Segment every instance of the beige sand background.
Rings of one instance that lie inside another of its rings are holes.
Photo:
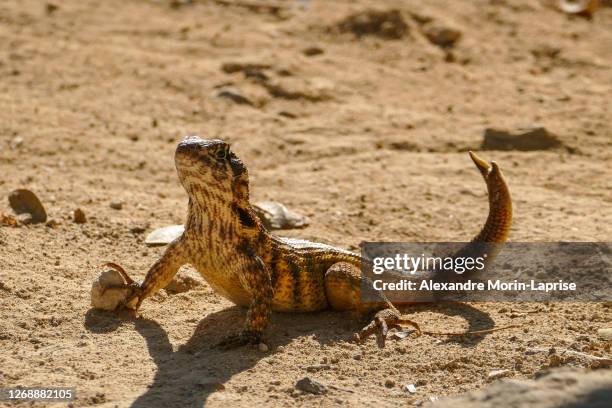
[[[519,323],[524,327],[475,338],[422,337],[389,342],[387,349],[378,350],[373,339],[361,347],[348,341],[360,324],[342,313],[328,312],[309,315],[274,315],[267,339],[269,352],[245,348],[226,353],[210,347],[225,335],[239,330],[245,313],[217,295],[204,283],[180,295],[161,292],[142,306],[143,319],[131,320],[89,310],[89,288],[103,261],[116,261],[140,280],[164,248],[146,248],[143,236],[153,228],[183,222],[187,199],[176,178],[172,156],[177,141],[188,133],[227,139],[249,168],[253,200],[277,200],[311,219],[307,229],[286,231],[286,235],[311,239],[355,249],[362,240],[428,241],[468,240],[484,221],[487,205],[484,184],[464,151],[480,147],[486,127],[544,126],[564,144],[555,150],[481,152],[503,166],[516,204],[511,241],[610,241],[612,220],[611,147],[612,7],[601,7],[592,20],[567,16],[539,0],[391,1],[377,3],[377,10],[398,10],[407,27],[400,39],[341,32],[337,23],[372,6],[366,1],[313,1],[268,3],[279,7],[247,7],[242,1],[63,1],[7,0],[0,2],[0,197],[0,212],[12,213],[6,198],[13,189],[25,187],[35,191],[58,226],[0,227],[0,386],[76,386],[78,396],[73,406],[153,406],[366,405],[389,406],[414,404],[483,387],[491,370],[507,368],[509,377],[530,378],[551,364],[590,367],[590,361],[565,355],[550,359],[564,350],[610,357],[610,345],[597,336],[597,330],[611,325],[611,309],[602,304],[486,304],[414,307],[411,315],[427,329],[447,331]],[[433,24],[461,31],[461,39],[448,51],[430,42],[423,33]],[[293,385],[307,375],[331,387],[326,395],[301,394]],[[240,104],[218,96],[220,92],[239,94],[251,104]],[[86,224],[74,224],[71,213],[79,207],[87,214]],[[257,69],[231,71],[234,64],[255,64]],[[416,394],[402,390],[404,384],[416,384]],[[110,207],[110,202],[123,202],[120,211]]]

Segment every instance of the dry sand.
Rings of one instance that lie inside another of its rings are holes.
[[[597,337],[597,328],[610,327],[612,312],[605,304],[485,304],[414,307],[411,316],[427,329],[449,331],[517,323],[525,326],[476,338],[420,337],[391,342],[381,351],[372,339],[361,347],[348,341],[360,324],[339,312],[304,315],[274,315],[267,334],[268,352],[245,348],[224,353],[210,346],[241,327],[245,314],[203,284],[175,296],[164,291],[143,303],[143,319],[135,320],[90,310],[88,292],[104,261],[118,262],[139,280],[164,249],[145,247],[143,231],[183,221],[187,200],[174,172],[173,151],[178,140],[189,133],[228,139],[250,170],[253,200],[276,200],[312,219],[308,229],[286,231],[286,235],[311,239],[355,249],[362,240],[415,241],[469,240],[485,219],[487,204],[483,183],[464,151],[480,147],[485,129],[543,126],[558,136],[563,146],[552,150],[481,152],[504,168],[516,205],[511,241],[610,241],[612,220],[612,117],[612,7],[602,7],[592,20],[567,16],[537,0],[389,1],[377,5],[382,10],[398,9],[407,27],[387,22],[381,35],[357,35],[340,31],[338,21],[370,7],[366,1],[280,1],[280,9],[243,7],[240,0],[180,2],[123,0],[53,1],[57,8],[35,0],[0,1],[0,197],[20,187],[35,191],[58,226],[0,227],[0,386],[74,386],[78,394],[73,406],[155,406],[366,405],[389,406],[413,404],[484,387],[491,369],[508,369],[510,378],[529,378],[549,365],[589,366],[588,360],[549,357],[548,352],[529,353],[529,349],[568,349],[596,356],[610,356],[610,345]],[[458,29],[463,35],[450,52],[431,43],[423,33],[434,25]],[[306,375],[332,387],[326,395],[301,394],[293,385]],[[88,221],[81,225],[71,221],[74,209],[82,208]],[[216,95],[241,95],[240,104]],[[403,384],[416,384],[414,395],[402,390]],[[0,212],[11,213],[7,199],[2,199]],[[124,203],[119,211],[109,206],[115,201]]]

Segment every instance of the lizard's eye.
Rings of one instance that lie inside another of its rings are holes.
[[[224,160],[226,159],[227,151],[225,148],[220,148],[222,149],[217,150],[215,154],[215,158],[219,160]]]

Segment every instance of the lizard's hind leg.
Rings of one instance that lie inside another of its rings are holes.
[[[325,274],[325,287],[327,299],[331,307],[335,310],[356,312],[362,315],[376,312],[372,321],[355,335],[355,339],[360,343],[375,333],[379,347],[384,347],[387,334],[389,329],[396,328],[401,329],[403,325],[409,325],[415,328],[420,335],[420,329],[417,323],[405,318],[386,298],[382,292],[376,292],[376,299],[365,301],[361,296],[361,272],[357,266],[342,261],[331,266]]]

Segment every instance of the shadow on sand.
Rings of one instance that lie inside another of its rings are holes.
[[[261,352],[257,348],[247,347],[226,351],[211,347],[228,334],[228,328],[240,328],[245,315],[244,309],[232,307],[208,315],[200,321],[192,337],[175,351],[166,332],[157,322],[144,318],[130,319],[146,341],[148,352],[158,367],[152,385],[130,405],[135,408],[146,407],[202,407],[213,392],[223,389],[226,382],[235,375],[251,368],[261,359],[276,353],[278,347],[289,343],[295,338],[309,334],[323,345],[349,340],[353,332],[362,326],[361,322],[345,318],[347,314],[331,311],[307,314],[274,314],[265,339],[270,348],[271,352]],[[430,310],[451,316],[460,315],[469,323],[469,330],[491,329],[495,324],[486,313],[465,304],[446,304],[442,305],[418,305],[404,310],[408,313],[420,310]],[[85,326],[89,331],[97,333],[111,333],[125,321],[113,314],[90,309],[85,316]],[[454,341],[471,348],[483,337],[476,337],[468,343],[459,338],[449,338],[448,341]]]

